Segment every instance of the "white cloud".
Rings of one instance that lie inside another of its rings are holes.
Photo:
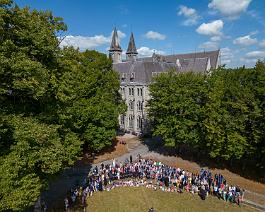
[[[76,48],[85,49],[89,49],[97,47],[103,45],[107,44],[110,42],[110,38],[102,35],[96,35],[92,37],[78,36],[77,36],[67,35],[60,44],[61,47],[66,46],[72,46]]]
[[[125,38],[126,36],[126,34],[119,30],[117,31],[118,35],[118,38],[121,39]],[[112,38],[113,32],[112,30],[111,36]]]
[[[223,47],[220,51],[221,59],[221,63],[223,64],[227,64],[231,63],[233,58],[234,58],[234,55],[230,48],[226,47],[224,49]]]
[[[163,51],[158,50],[154,49],[150,49],[149,47],[139,47],[141,48],[137,49],[137,51],[140,57],[148,57],[152,56],[153,53],[160,54],[164,55],[166,53]]]
[[[260,49],[261,48],[265,48],[265,39],[263,39],[259,44]]]
[[[250,59],[244,58],[240,58],[240,62],[241,61],[245,63],[251,64],[253,66],[257,61],[257,59]]]
[[[198,20],[200,17],[197,13],[197,11],[196,10],[192,8],[188,8],[187,6],[181,5],[179,8],[178,16],[179,14],[179,16],[183,15],[186,19],[187,18],[183,23],[183,25],[188,26],[194,25],[197,24]]]
[[[244,56],[248,59],[264,59],[265,57],[265,51],[253,51],[246,53],[246,56]]]
[[[199,26],[196,30],[199,34],[211,36],[221,36],[222,34],[221,30],[222,32],[223,26],[224,24],[222,20],[216,20],[208,23],[204,23]]]
[[[202,49],[212,49],[210,50],[214,49],[218,49],[219,44],[216,42],[210,41],[206,41],[208,42],[205,42],[199,45],[199,48]]]
[[[81,49],[81,50],[94,48],[99,46],[106,45],[110,43],[112,37],[113,31],[112,31],[110,36],[107,37],[103,35],[88,36],[84,36],[76,35],[78,36],[69,35],[64,38],[60,44],[60,47],[67,46],[73,46],[73,47]],[[126,37],[126,34],[121,31],[117,31],[119,39]]]
[[[221,41],[222,37],[221,39],[221,36],[214,36],[210,38],[212,40],[210,41],[218,42],[216,41]]]
[[[251,38],[251,35],[247,35],[245,36],[239,37],[234,40],[233,43],[234,44],[244,47],[246,47],[257,43],[257,39],[255,38]]]
[[[257,51],[253,51],[246,53],[246,55],[244,57],[240,58],[240,62],[241,61],[244,63],[246,63],[252,66],[259,60],[264,60],[265,56],[265,51],[261,51],[255,50]]]
[[[212,0],[208,5],[209,8],[212,9],[219,11],[221,14],[230,19],[236,19],[239,17],[241,13],[246,11],[248,7],[252,0]]]
[[[143,36],[148,39],[159,40],[165,40],[166,38],[166,36],[158,32],[153,31],[149,31]]]

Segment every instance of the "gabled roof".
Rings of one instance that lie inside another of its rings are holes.
[[[115,27],[113,32],[112,39],[112,40],[109,51],[122,51],[121,46],[120,48],[119,42],[118,35],[116,27]]]
[[[174,63],[176,63],[176,61],[177,59],[182,60],[190,60],[196,58],[196,59],[203,58],[209,58],[210,60],[210,65],[212,69],[213,69],[217,68],[218,64],[218,59],[220,51],[221,50],[218,50],[214,51],[210,51],[198,52],[182,54],[168,55],[163,56],[163,55],[154,54],[152,57],[140,58],[137,60],[146,61],[154,61],[155,58],[160,57],[164,60],[163,61]]]
[[[126,54],[138,54],[135,43],[133,33],[131,33],[130,39],[127,50]]]
[[[188,71],[199,72],[203,73],[207,71],[207,65],[210,60],[209,58],[192,58],[188,59],[178,59],[180,64],[179,70],[181,71],[179,72],[186,72]]]
[[[139,61],[126,61],[128,62],[117,63],[113,64],[113,69],[119,73],[121,79],[124,75],[126,77],[120,81],[123,84],[141,84],[141,85],[150,83],[152,79],[153,73],[161,73],[169,71],[171,69],[177,69],[176,65],[172,63],[157,62]],[[133,80],[132,81],[131,76],[132,72],[134,76]]]

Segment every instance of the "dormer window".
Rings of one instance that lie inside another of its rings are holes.
[[[133,71],[130,75],[130,80],[133,81],[135,77],[135,73]]]
[[[180,68],[181,68],[181,64],[179,59],[177,59],[176,62],[177,67]]]
[[[126,77],[126,73],[122,73],[121,79],[123,80],[121,81],[125,81]]]

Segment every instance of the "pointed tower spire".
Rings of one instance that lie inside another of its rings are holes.
[[[121,56],[122,50],[119,43],[118,35],[116,27],[115,27],[113,32],[112,39],[109,51],[109,57],[112,58],[113,62],[116,63],[122,62],[121,60]]]
[[[127,60],[136,60],[138,52],[137,51],[134,39],[134,36],[132,32],[130,38],[130,39],[127,50],[126,55]]]
[[[115,27],[113,32],[112,41],[110,46],[110,50],[114,51],[117,50],[115,51],[119,50],[122,51],[121,46],[120,48],[119,42],[118,35],[116,27]]]

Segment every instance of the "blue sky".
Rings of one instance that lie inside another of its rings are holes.
[[[265,58],[265,0],[166,0],[67,0],[14,0],[18,5],[23,7],[27,5],[33,8],[52,11],[55,16],[59,16],[63,18],[68,27],[68,31],[65,34],[66,37],[61,45],[73,45],[82,49],[94,49],[106,53],[110,42],[110,36],[114,26],[118,28],[123,50],[126,51],[131,31],[133,31],[137,48],[140,56],[149,56],[155,51],[162,54],[174,54],[217,49],[221,48],[221,62],[229,67],[241,66],[244,64],[247,66],[253,66],[258,58]]]

